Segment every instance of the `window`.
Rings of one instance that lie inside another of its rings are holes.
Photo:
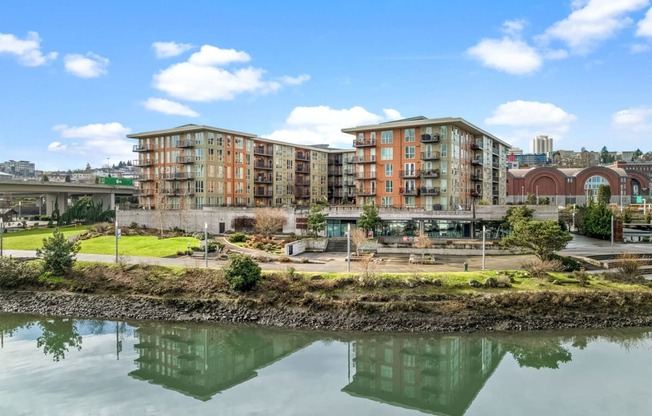
[[[446,143],[442,143],[441,146],[441,156],[442,158],[446,158],[447,156],[447,145]]]
[[[446,161],[442,161],[440,164],[441,175],[446,175],[447,173],[447,163]]]
[[[415,146],[405,146],[405,158],[409,159],[410,158],[415,158]]]
[[[385,167],[385,176],[391,177],[392,175],[393,177],[393,165],[391,164],[386,164]]]
[[[415,163],[405,163],[404,166],[405,175],[410,176],[414,176],[416,172],[415,169]]]
[[[393,131],[382,131],[381,134],[381,144],[389,144],[393,143]]]
[[[381,160],[393,160],[393,148],[389,147],[386,148],[384,147],[382,148],[381,149]]]
[[[234,144],[236,148],[243,148],[244,142],[242,137],[240,137],[236,136],[235,138],[234,136]]]
[[[364,133],[358,133],[358,139],[359,141],[363,141],[364,139]]]
[[[393,206],[393,197],[381,197],[381,206],[384,207],[389,207]]]
[[[405,207],[415,207],[415,197],[413,196],[406,196],[405,199]]]
[[[385,181],[385,192],[388,193],[392,193],[393,191],[393,182],[392,180],[389,180]]]
[[[404,181],[404,186],[406,191],[413,191],[416,189],[415,180],[413,179],[408,180]]]
[[[415,140],[415,129],[413,128],[409,129],[405,129],[404,133],[405,135],[405,142],[414,142]]]

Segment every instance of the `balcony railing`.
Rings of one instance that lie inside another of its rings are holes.
[[[399,173],[399,177],[402,178],[418,178],[420,177],[422,172],[419,170],[414,169],[416,170],[400,170]]]
[[[140,189],[138,192],[138,196],[143,197],[150,196],[154,195],[154,190],[152,189]]]
[[[342,159],[340,158],[336,158],[334,159],[329,159],[328,164],[331,165],[342,165]]]
[[[187,164],[194,163],[195,161],[195,156],[178,156],[176,159],[176,163],[183,164]]]
[[[376,156],[374,155],[370,155],[372,156],[355,156],[354,161],[356,163],[374,163],[376,160]]]
[[[175,172],[171,173],[167,173],[163,175],[164,179],[167,180],[186,180],[193,179],[194,177],[194,173],[190,172]]]
[[[356,181],[344,181],[343,186],[349,187],[353,187],[356,186]]]
[[[483,175],[479,174],[475,174],[471,175],[471,180],[476,181],[482,181],[483,179]]]
[[[438,134],[432,134],[434,135],[428,134],[422,134],[421,137],[421,142],[424,143],[438,143],[440,140],[440,135]]]
[[[429,169],[427,170],[422,170],[421,172],[421,176],[425,178],[438,178],[440,175],[440,171],[437,169]]]
[[[366,147],[375,146],[376,144],[376,139],[370,139],[354,139],[353,142],[353,146],[356,147]]]
[[[259,169],[272,170],[273,168],[273,164],[271,163],[266,163],[262,161],[259,161],[253,164],[255,169]]]
[[[295,183],[295,186],[300,187],[309,187],[310,185],[310,181],[300,181]]]
[[[254,192],[254,196],[257,197],[263,197],[268,198],[273,196],[271,191],[266,190],[255,190]]]
[[[309,174],[310,172],[310,168],[306,166],[302,167],[303,166],[297,166],[296,169],[296,173],[303,174]]]
[[[196,141],[192,139],[188,140],[179,140],[177,146],[177,147],[182,148],[190,148],[195,146],[196,145]]]
[[[475,158],[470,162],[474,165],[483,165],[483,160],[480,158]]]
[[[133,162],[133,166],[138,167],[143,167],[152,166],[154,163],[155,162],[151,159],[144,159],[140,160],[136,160]]]
[[[420,190],[420,195],[436,196],[440,194],[440,188],[438,187],[421,187]]]
[[[483,192],[475,190],[470,192],[471,197],[476,198],[481,197]]]
[[[427,152],[421,152],[421,159],[424,160],[439,160],[440,158],[440,152],[436,151],[429,152],[425,151]]]
[[[400,188],[399,193],[405,196],[415,196],[419,195],[419,189],[417,188]]]
[[[172,196],[189,196],[194,195],[194,190],[190,189],[172,188],[166,188],[159,190],[160,194]]]
[[[368,189],[362,188],[358,188],[355,190],[355,194],[361,196],[371,196],[376,195],[376,189],[374,188],[366,188]]]
[[[499,155],[500,153],[500,149],[495,147],[492,147],[492,153],[496,155]]]
[[[310,161],[310,154],[308,153],[298,152],[295,157],[296,160]]]
[[[347,175],[355,175],[356,173],[355,169],[346,169],[345,171],[344,169],[344,174]]]
[[[257,183],[272,183],[273,181],[271,176],[257,176],[254,178],[254,182]]]
[[[150,145],[134,145],[133,148],[133,152],[149,152],[154,150],[154,147]]]
[[[155,179],[154,176],[155,175],[145,174],[140,174],[137,179],[142,182],[152,181]]]
[[[498,169],[499,168],[499,164],[498,162],[494,162],[493,161],[492,166],[494,169]]]
[[[356,179],[375,179],[376,177],[376,173],[375,171],[373,172],[367,172],[357,173],[356,175]]]
[[[494,175],[493,177],[492,175],[492,181],[495,182],[499,182],[499,176]]]
[[[268,149],[263,146],[254,146],[254,154],[257,155],[267,156],[271,156],[273,155],[273,151],[270,149]]]
[[[341,167],[332,167],[328,169],[328,175],[331,176],[340,176],[342,175],[342,171]]]

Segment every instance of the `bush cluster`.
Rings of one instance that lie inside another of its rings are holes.
[[[224,277],[231,289],[239,291],[247,291],[253,288],[260,279],[262,275],[260,266],[249,256],[241,254],[236,254],[229,256],[229,262],[224,271]]]
[[[241,243],[245,242],[249,240],[249,238],[246,234],[238,232],[233,234],[229,237],[229,242],[234,243]]]
[[[35,262],[20,262],[10,257],[0,257],[0,288],[5,289],[9,289],[19,287],[30,286],[39,284],[39,278],[42,268]]]

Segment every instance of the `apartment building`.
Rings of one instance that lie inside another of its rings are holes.
[[[251,134],[207,126],[190,124],[170,129],[131,134],[126,137],[139,141],[132,148],[139,156],[133,165],[139,168],[139,204],[145,208],[174,209],[198,209],[211,206],[271,206],[304,205],[328,200],[333,203],[351,203],[352,197],[346,184],[352,182],[351,159],[346,157],[351,151],[332,149],[322,146],[297,145],[261,138]]]
[[[356,204],[361,205],[368,203],[383,207],[420,208],[427,210],[454,210],[467,209],[475,202],[482,201],[493,205],[506,204],[506,156],[510,146],[505,142],[461,118],[447,118],[429,119],[422,116],[384,123],[348,128],[341,130],[354,136],[353,143],[355,150]]]
[[[18,161],[13,160],[9,160],[4,162],[0,162],[0,171],[5,173],[17,176],[26,177],[35,177],[35,164],[31,162],[22,160]]]

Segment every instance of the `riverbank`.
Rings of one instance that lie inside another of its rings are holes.
[[[199,322],[242,323],[279,327],[326,330],[411,332],[457,332],[547,330],[577,328],[637,327],[652,325],[652,294],[626,291],[559,293],[550,292],[528,293],[524,292],[456,295],[452,296],[442,295],[428,299],[382,302],[381,298],[374,301],[337,302],[333,301],[308,302],[304,305],[269,305],[251,298],[240,297],[227,300],[194,300],[140,296],[97,295],[35,291],[0,291],[0,311],[4,312],[116,320],[149,320]]]

